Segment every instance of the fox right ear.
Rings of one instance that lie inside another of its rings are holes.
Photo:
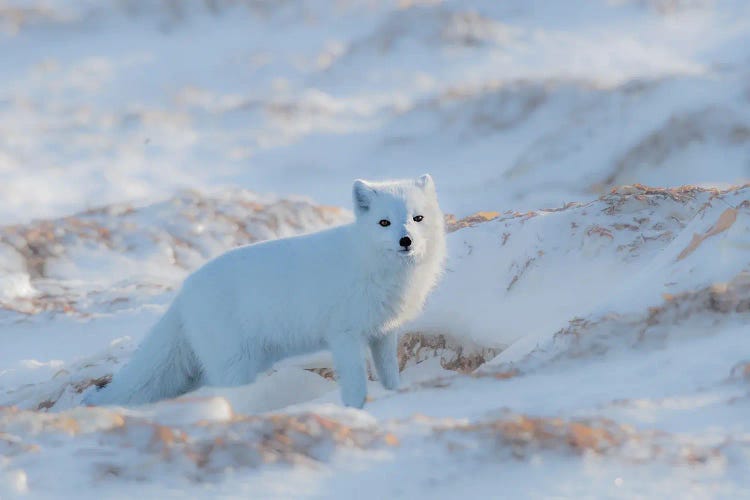
[[[429,174],[424,174],[416,179],[416,185],[425,190],[426,191],[430,191],[435,192],[435,187],[434,182],[432,178]]]
[[[371,204],[371,200],[375,192],[372,188],[366,181],[358,179],[354,183],[352,193],[354,206],[355,210],[358,214],[369,210]]]

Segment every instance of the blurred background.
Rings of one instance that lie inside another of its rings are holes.
[[[319,202],[348,207],[351,179],[400,177],[429,172],[436,178],[445,210],[461,215],[480,210],[531,209],[590,199],[618,184],[639,183],[664,186],[687,184],[723,185],[750,181],[750,2],[743,0],[481,0],[465,1],[397,0],[0,0],[0,224],[61,215],[113,202],[159,200],[187,187],[206,191],[230,184],[260,192],[307,195]]]

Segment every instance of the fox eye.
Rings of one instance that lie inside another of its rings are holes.
[[[418,216],[414,216],[413,219],[416,222],[420,222],[425,218],[421,215],[416,215]]]
[[[383,227],[387,227],[391,224],[389,220],[385,219],[381,219],[379,222],[379,225]]]

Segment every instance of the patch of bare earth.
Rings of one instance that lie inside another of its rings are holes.
[[[40,461],[56,455],[50,451],[62,446],[72,447],[91,458],[87,462],[94,479],[100,481],[115,478],[134,480],[148,480],[166,473],[194,481],[220,479],[221,475],[230,470],[255,468],[268,464],[311,465],[330,460],[336,452],[343,450],[398,446],[398,437],[374,426],[310,413],[295,415],[241,416],[234,415],[223,421],[203,421],[182,425],[165,425],[145,418],[131,416],[108,410],[91,408],[79,409],[61,414],[48,414],[18,410],[13,408],[0,408],[0,447],[10,459],[28,453],[35,453]]]
[[[413,366],[433,358],[439,358],[440,365],[444,369],[464,374],[471,373],[498,354],[500,349],[484,347],[466,340],[456,339],[450,336],[441,334],[428,334],[415,332],[402,335],[399,340],[398,352],[399,370],[402,371],[408,367]],[[330,380],[336,380],[335,370],[330,366],[308,368],[308,370]],[[369,379],[376,380],[374,370],[370,366],[369,373]]]
[[[104,446],[116,448],[127,448],[134,445],[138,453],[143,457],[151,456],[166,465],[173,465],[189,479],[199,481],[218,477],[228,469],[254,468],[274,463],[310,465],[330,460],[335,452],[342,449],[368,448],[398,443],[394,439],[372,427],[354,427],[333,419],[314,414],[305,414],[296,416],[274,415],[263,417],[236,417],[230,422],[198,424],[190,428],[180,429],[143,422],[128,423],[107,433],[102,442]],[[110,461],[96,464],[98,474],[120,476],[136,479],[145,479],[138,470],[126,462]],[[143,431],[151,435],[143,440]]]
[[[96,481],[127,480],[146,481],[166,475],[183,480],[199,482],[220,480],[227,474],[274,464],[310,467],[331,461],[337,454],[351,450],[398,449],[403,438],[412,437],[412,424],[427,428],[429,434],[417,433],[418,439],[437,437],[437,443],[456,455],[463,453],[483,459],[488,457],[526,460],[541,452],[576,455],[595,455],[619,459],[634,463],[649,463],[657,460],[672,464],[696,466],[726,461],[724,445],[702,446],[660,431],[642,431],[607,419],[573,420],[506,413],[497,418],[475,422],[418,416],[381,425],[368,423],[344,414],[334,417],[315,414],[248,416],[234,415],[230,410],[218,420],[200,420],[187,423],[167,423],[106,409],[80,408],[60,414],[48,414],[0,407],[0,451],[11,461],[32,453],[38,461],[58,460],[61,452],[78,456],[79,470]],[[200,405],[202,401],[180,403]]]
[[[499,212],[486,211],[484,212],[479,212],[461,219],[457,219],[453,214],[447,214],[445,218],[446,226],[446,231],[450,233],[467,227],[471,227],[478,224],[496,219],[500,215]]]
[[[658,431],[643,431],[606,419],[572,420],[548,417],[536,417],[520,414],[511,414],[498,419],[476,423],[444,423],[435,427],[436,434],[447,443],[448,448],[455,452],[477,451],[525,460],[540,452],[549,451],[565,454],[610,456],[636,463],[649,463],[657,459],[676,464],[696,465],[725,460],[721,447],[701,446],[682,441],[674,436]]]
[[[431,358],[439,357],[441,366],[445,369],[465,373],[471,373],[483,364],[496,356],[501,350],[482,346],[463,340],[455,339],[446,335],[431,335],[420,333],[407,333],[401,337],[398,352],[399,365],[400,371],[410,365],[414,365]]]

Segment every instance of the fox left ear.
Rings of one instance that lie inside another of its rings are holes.
[[[372,188],[366,181],[360,179],[356,179],[353,185],[352,194],[355,211],[358,214],[366,212],[369,210],[372,198],[375,194],[375,192]]]
[[[425,190],[426,191],[434,191],[435,189],[434,183],[432,177],[428,174],[424,174],[416,179],[416,185]]]

